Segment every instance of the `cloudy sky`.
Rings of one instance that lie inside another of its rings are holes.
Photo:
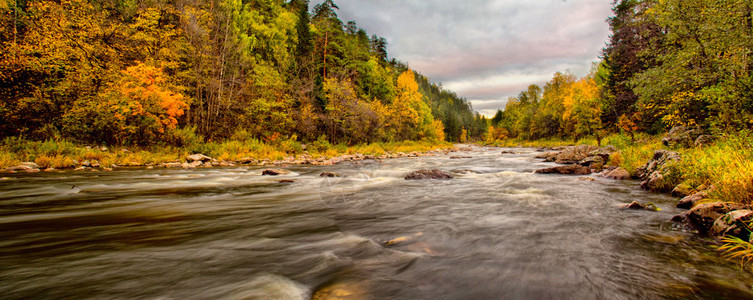
[[[569,71],[578,76],[586,75],[592,62],[597,61],[601,49],[608,38],[609,30],[605,21],[611,14],[611,0],[363,0],[335,0],[340,8],[339,17],[344,21],[354,20],[370,34],[376,34],[387,39],[389,56],[405,62],[413,68],[472,102],[474,109],[486,115],[493,115],[496,109],[504,107],[507,98],[516,95],[531,83],[544,84],[557,71]],[[312,7],[321,1],[312,1]]]

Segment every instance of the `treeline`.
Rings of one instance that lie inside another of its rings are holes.
[[[464,99],[429,82],[427,78],[407,68],[405,64],[388,57],[385,39],[365,32],[352,21],[345,23],[337,17],[338,6],[331,0],[327,0],[310,8],[307,0],[136,0],[130,1],[108,0],[0,0],[0,137],[16,136],[31,139],[72,139],[89,143],[145,145],[160,144],[180,145],[198,136],[207,140],[220,140],[241,136],[270,141],[281,139],[308,141],[325,139],[330,142],[351,144],[382,141],[415,140],[458,140],[483,136],[486,120],[476,114]]]
[[[608,20],[611,31],[610,39],[602,54],[602,60],[586,77],[578,79],[570,74],[557,73],[543,88],[533,85],[516,97],[510,99],[504,111],[499,111],[492,121],[491,137],[518,137],[532,139],[551,137],[575,137],[594,136],[598,139],[606,133],[620,131],[630,134],[637,132],[658,133],[675,126],[697,126],[715,132],[731,132],[753,128],[753,56],[753,3],[745,0],[716,1],[708,0],[691,1],[671,0],[620,0],[613,3],[614,16]]]

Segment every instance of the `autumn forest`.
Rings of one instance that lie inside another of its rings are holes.
[[[613,16],[608,19],[611,32],[610,38],[602,52],[602,60],[593,65],[591,73],[582,78],[566,73],[558,73],[542,87],[533,85],[508,101],[506,107],[498,112],[491,121],[494,128],[489,133],[496,138],[512,138],[535,139],[557,137],[581,138],[591,136],[598,139],[611,133],[620,132],[633,136],[636,132],[659,134],[675,126],[697,127],[718,133],[735,132],[753,127],[753,56],[753,4],[749,1],[618,0],[613,3]]]
[[[352,21],[345,23],[338,18],[336,4],[330,0],[309,8],[308,1],[179,0],[175,1],[66,0],[62,1],[0,1],[0,136],[39,140],[64,138],[94,144],[125,145],[182,145],[197,139],[216,141],[241,136],[270,141],[285,139],[304,141],[324,140],[348,144],[400,140],[441,140],[458,141],[483,136],[487,120],[473,112],[469,103],[400,62],[388,57],[386,39],[366,33]]]

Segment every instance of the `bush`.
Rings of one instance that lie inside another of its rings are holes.
[[[204,138],[200,134],[196,133],[196,126],[187,126],[185,127],[176,129],[169,131],[165,138],[165,143],[172,146],[181,147],[192,147],[204,143]]]
[[[316,141],[311,144],[311,145],[313,149],[314,150],[318,152],[325,152],[329,149],[333,147],[332,146],[327,139],[326,135],[321,135]]]

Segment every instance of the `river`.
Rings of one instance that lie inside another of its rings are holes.
[[[323,299],[329,296],[345,299],[753,299],[752,274],[721,258],[706,239],[680,229],[668,220],[682,211],[673,207],[677,199],[640,190],[636,181],[615,181],[593,175],[594,182],[578,176],[532,174],[533,170],[554,165],[535,159],[535,149],[475,148],[442,156],[366,161],[328,166],[290,166],[288,176],[261,176],[262,166],[184,170],[168,169],[136,169],[107,172],[73,172],[1,175],[0,192],[0,299],[217,299]],[[429,168],[456,172],[453,180],[406,181],[402,178],[411,171]],[[620,206],[635,200],[654,203],[661,211],[626,210]],[[336,172],[345,177],[320,178],[320,172]],[[280,179],[291,179],[294,183],[279,183]],[[500,154],[503,149],[517,153]]]

